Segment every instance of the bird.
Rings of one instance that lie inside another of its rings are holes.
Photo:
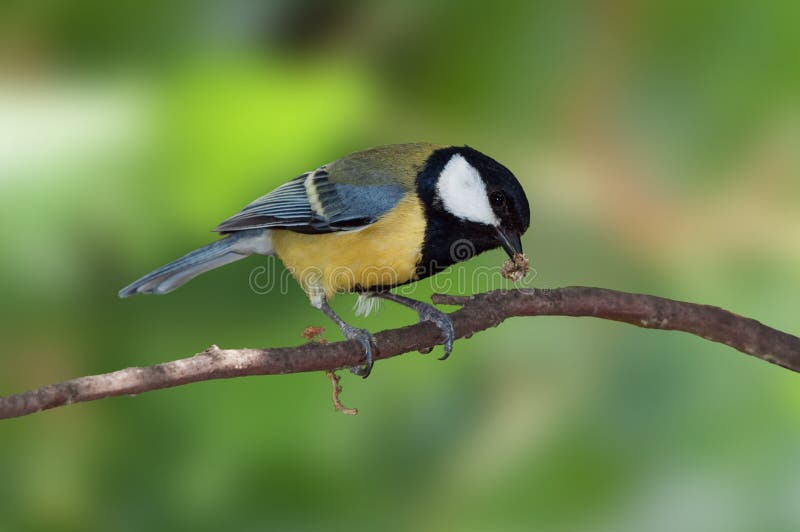
[[[337,293],[357,293],[360,310],[368,314],[373,304],[386,299],[415,310],[421,321],[434,322],[443,334],[444,360],[452,351],[456,331],[449,316],[432,305],[390,291],[396,287],[424,279],[487,250],[502,248],[512,259],[522,253],[521,237],[530,225],[530,206],[522,186],[512,172],[497,161],[471,147],[420,142],[380,146],[353,153],[302,174],[253,201],[213,229],[223,237],[145,275],[118,292],[122,298],[137,294],[166,294],[202,273],[253,255],[276,255],[304,290],[312,306],[322,311],[336,324],[345,338],[358,341],[363,350],[363,362],[350,371],[366,378],[372,370],[376,343],[369,331],[349,325],[331,308],[330,302]]]

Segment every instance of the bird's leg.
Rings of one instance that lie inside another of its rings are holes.
[[[352,340],[357,340],[363,347],[365,354],[365,362],[363,366],[358,366],[350,368],[351,372],[364,378],[368,377],[373,367],[373,348],[374,338],[367,330],[354,327],[348,324],[337,315],[329,305],[323,298],[319,308],[333,321],[337,324],[345,338]]]
[[[403,296],[387,291],[374,292],[374,296],[398,303],[414,310],[418,313],[420,322],[429,321],[437,325],[444,335],[445,340],[443,344],[444,349],[444,353],[440,360],[448,358],[451,352],[455,338],[455,332],[453,323],[448,314],[441,311],[430,304]]]

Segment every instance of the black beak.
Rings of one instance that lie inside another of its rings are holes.
[[[514,231],[508,230],[498,227],[497,232],[498,238],[503,248],[513,260],[515,254],[522,253],[522,248],[520,234]]]

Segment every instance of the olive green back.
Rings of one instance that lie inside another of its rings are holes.
[[[382,146],[376,147],[350,154],[327,165],[330,181],[336,183],[359,185],[373,185],[400,184],[405,190],[413,190],[416,176],[430,155],[436,150],[446,146],[429,143],[410,143]]]

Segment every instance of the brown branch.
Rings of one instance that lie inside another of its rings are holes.
[[[468,337],[477,332],[496,326],[509,317],[553,315],[594,317],[629,323],[644,328],[684,331],[712,341],[719,342],[766,361],[800,372],[800,338],[768,327],[755,320],[737,315],[716,307],[676,301],[653,296],[634,294],[599,288],[568,287],[559,289],[495,291],[471,296],[433,295],[434,303],[463,306],[451,314],[457,337]],[[213,346],[191,357],[147,367],[134,367],[104,374],[77,378],[15,395],[0,398],[0,419],[17,417],[68,404],[177,386],[194,382],[232,377],[333,370],[358,365],[362,350],[354,340],[327,344],[311,343],[295,347],[256,349],[223,349]],[[439,330],[434,324],[426,322],[376,334],[377,358],[382,359],[431,347],[443,340]]]

